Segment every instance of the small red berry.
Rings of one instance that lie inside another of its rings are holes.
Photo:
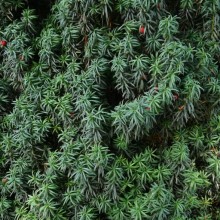
[[[1,40],[0,43],[3,47],[7,45],[7,41],[3,40]]]
[[[150,107],[146,107],[146,110],[149,110],[147,111],[151,110]]]
[[[174,95],[173,96],[173,97],[175,101],[178,100],[179,96],[176,94]]]
[[[139,28],[139,33],[143,35],[144,33],[145,35],[145,28],[142,24]]]

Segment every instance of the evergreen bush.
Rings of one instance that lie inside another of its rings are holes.
[[[220,219],[220,97],[220,0],[58,0],[54,1],[14,0],[1,1],[0,8],[0,35],[0,155],[0,219],[5,220],[17,219],[26,220],[144,220],[203,220]]]

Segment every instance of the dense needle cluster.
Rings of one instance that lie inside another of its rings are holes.
[[[220,219],[220,98],[220,5],[219,0],[60,0],[52,1],[8,0],[0,3],[0,130],[0,219],[5,220],[136,220],[203,220]]]

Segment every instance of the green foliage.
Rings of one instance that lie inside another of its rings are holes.
[[[69,0],[43,1],[9,0],[0,2],[1,29],[0,34],[0,176],[0,218],[4,220],[16,219],[27,220],[94,220],[102,219],[119,220],[150,220],[220,219],[220,198],[219,194],[220,174],[220,81],[219,77],[220,63],[220,24],[219,19],[220,7],[219,0],[205,0],[201,1],[185,0],[178,1],[158,0]]]

